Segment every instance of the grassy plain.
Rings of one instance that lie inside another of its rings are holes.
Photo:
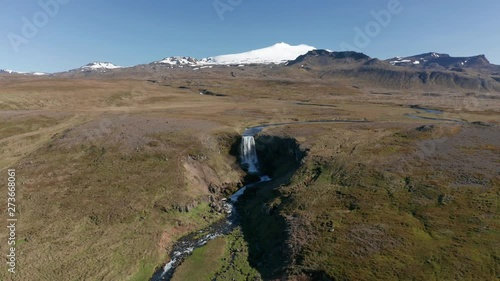
[[[497,127],[408,118],[405,114],[428,115],[409,106],[415,104],[445,110],[439,118],[499,124],[498,99],[476,99],[471,107],[465,92],[435,96],[402,91],[385,95],[373,90],[356,88],[348,81],[296,80],[279,77],[231,79],[215,75],[183,77],[183,73],[159,78],[157,84],[139,79],[103,78],[75,78],[2,76],[0,84],[0,174],[13,167],[18,173],[18,273],[15,280],[87,280],[148,280],[155,268],[168,260],[168,252],[175,239],[221,218],[209,208],[210,196],[223,196],[210,192],[209,185],[237,187],[243,176],[235,157],[229,154],[230,148],[244,128],[252,125],[325,120],[367,120],[366,124],[332,124],[286,125],[266,130],[265,134],[294,137],[309,152],[302,167],[288,183],[270,189],[270,195],[255,199],[259,206],[250,218],[257,226],[279,221],[287,228],[286,236],[274,235],[273,228],[262,228],[261,234],[245,231],[245,235],[221,238],[200,249],[179,270],[179,274],[193,274],[189,266],[213,269],[226,265],[235,243],[239,243],[236,266],[213,272],[222,280],[252,280],[260,275],[266,280],[286,275],[289,279],[306,280],[319,276],[339,280],[404,279],[408,276],[417,280],[494,279],[499,277],[499,167],[498,156],[500,135]],[[270,255],[279,249],[287,255],[282,263],[256,263],[258,255]],[[267,236],[274,245],[263,252],[255,252],[257,240]],[[201,88],[227,95],[219,97],[198,94]],[[415,129],[425,124],[435,126],[427,132]],[[11,276],[2,269],[0,279],[10,280]],[[6,243],[1,243],[0,252],[7,253]],[[6,203],[6,192],[1,192],[0,201]],[[211,259],[195,259],[199,255],[209,255]],[[273,212],[265,212],[263,206],[272,206]],[[5,241],[7,232],[1,232],[0,240]],[[256,241],[248,239],[254,233]],[[5,175],[0,182],[5,185]]]

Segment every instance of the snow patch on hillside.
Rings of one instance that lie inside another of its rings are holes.
[[[108,62],[93,62],[81,67],[80,69],[83,71],[90,70],[99,70],[114,69],[123,68],[120,66],[118,66]]]
[[[171,56],[173,57],[167,57],[162,60],[154,62],[156,64],[165,64],[173,66],[195,66],[200,64],[201,63],[198,59],[191,57]]]
[[[0,69],[0,73],[13,74],[29,75],[33,75],[38,76],[48,75],[47,73],[37,72],[22,72],[16,71],[5,69]]]

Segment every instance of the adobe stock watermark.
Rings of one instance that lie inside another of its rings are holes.
[[[25,17],[21,17],[22,25],[20,33],[9,32],[7,36],[12,48],[16,53],[20,52],[21,45],[25,45],[39,33],[39,31],[49,23],[50,19],[55,17],[59,12],[62,5],[68,4],[72,0],[40,0],[38,3],[40,9],[31,16],[31,18]]]
[[[355,33],[353,40],[353,45],[346,42],[342,42],[338,48],[342,51],[354,51],[361,52],[361,50],[367,47],[371,43],[373,39],[377,37],[382,33],[383,29],[389,26],[395,16],[400,14],[403,12],[404,8],[400,0],[389,0],[386,7],[378,12],[373,10],[370,13],[373,19],[365,24],[364,29],[357,26],[353,28]]]
[[[9,169],[7,172],[7,177],[8,181],[7,186],[7,217],[8,241],[7,262],[8,272],[15,274],[16,272],[16,262],[17,258],[16,245],[17,230],[16,193],[16,169]]]
[[[213,7],[219,18],[222,22],[225,19],[224,14],[228,12],[232,12],[234,11],[236,7],[240,6],[243,2],[243,0],[214,0],[213,3]]]

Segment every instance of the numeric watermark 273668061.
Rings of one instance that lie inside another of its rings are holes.
[[[7,245],[8,243],[7,263],[8,271],[12,273],[16,273],[16,226],[17,222],[16,209],[16,169],[9,169],[7,172],[8,181],[7,186],[7,228],[9,233],[8,238]]]

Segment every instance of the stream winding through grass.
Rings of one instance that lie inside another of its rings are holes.
[[[171,280],[177,268],[181,265],[184,260],[192,254],[195,249],[202,247],[215,238],[230,234],[235,228],[240,226],[240,218],[235,206],[240,196],[249,188],[263,182],[271,181],[272,179],[266,175],[262,175],[259,169],[259,161],[255,147],[255,136],[266,128],[286,125],[309,124],[334,123],[367,123],[370,121],[362,120],[319,120],[317,121],[288,122],[271,124],[265,124],[248,128],[243,132],[240,148],[240,162],[247,172],[260,177],[259,181],[246,185],[233,194],[229,199],[224,201],[223,205],[226,217],[201,230],[189,234],[179,239],[173,246],[170,256],[171,260],[155,272],[149,281],[166,281]],[[461,120],[448,119],[437,117],[428,117],[415,114],[405,114],[408,118],[413,118],[461,123],[465,123]],[[443,111],[414,106],[417,111],[424,112],[434,115],[441,115]]]
[[[210,241],[218,237],[226,235],[232,232],[239,224],[239,217],[235,205],[241,195],[243,195],[247,188],[262,182],[271,181],[272,179],[265,175],[260,175],[259,167],[259,163],[255,146],[255,141],[254,136],[261,131],[265,127],[255,127],[246,130],[242,137],[242,142],[240,148],[241,153],[240,160],[242,165],[246,167],[249,174],[259,175],[260,180],[254,183],[246,185],[233,194],[228,200],[224,201],[224,209],[227,215],[226,218],[219,221],[203,229],[183,237],[175,243],[170,255],[171,261],[157,271],[150,280],[155,281],[171,280],[176,268],[196,249],[205,245]]]
[[[268,124],[247,128],[242,135],[242,141],[240,147],[240,160],[241,164],[249,173],[260,177],[259,181],[246,185],[233,194],[228,200],[225,200],[223,205],[226,215],[225,219],[220,220],[205,228],[187,235],[179,239],[173,246],[170,256],[171,260],[155,272],[149,281],[166,281],[171,280],[177,268],[181,265],[184,260],[192,254],[194,250],[207,244],[209,241],[221,236],[227,235],[240,225],[239,215],[236,209],[235,205],[241,195],[243,195],[247,188],[251,187],[263,182],[267,182],[272,180],[269,176],[261,174],[259,167],[260,165],[255,146],[255,136],[265,128],[285,125],[300,124],[342,123],[365,123],[369,121],[357,120],[322,120],[318,121],[310,121],[283,123]]]

